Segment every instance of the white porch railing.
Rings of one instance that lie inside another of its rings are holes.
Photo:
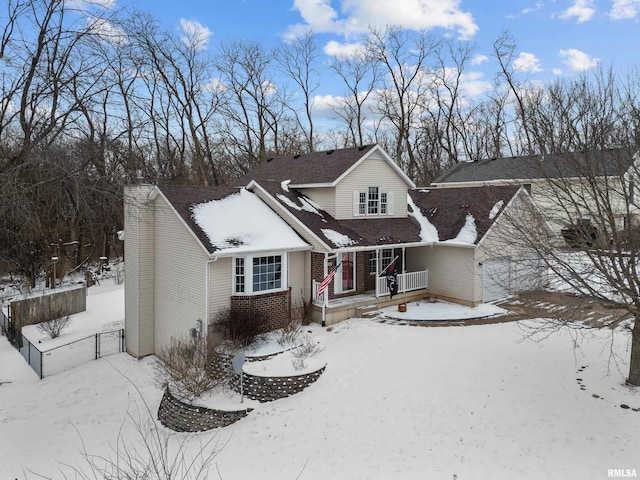
[[[319,286],[321,282],[314,280],[312,282],[312,295],[313,295],[312,299],[314,304],[319,305],[324,305],[328,300],[328,287],[321,296],[318,296],[318,292]]]
[[[398,293],[403,293],[420,289],[424,289],[428,287],[428,270],[412,272],[397,275],[398,285]],[[386,276],[377,277],[376,284],[376,297],[384,296],[389,294]]]
[[[428,270],[412,272],[402,274],[398,274],[398,294],[421,289],[426,289],[428,286]],[[322,305],[329,299],[325,298],[328,294],[328,287],[319,298],[317,294],[320,282],[313,280],[312,287],[313,303],[317,305]],[[376,297],[379,297],[389,295],[389,290],[387,285],[386,276],[376,277]]]

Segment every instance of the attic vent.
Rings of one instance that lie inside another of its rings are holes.
[[[295,159],[299,158],[300,156],[300,154],[296,154],[292,157]]]
[[[357,149],[360,151],[364,151],[362,150],[366,149],[366,146],[361,146]]]
[[[325,153],[328,155],[329,155],[335,152],[334,151],[334,150],[329,150]]]
[[[266,160],[267,162],[271,162],[273,159],[273,157],[271,157]]]

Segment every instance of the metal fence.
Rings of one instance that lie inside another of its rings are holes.
[[[45,351],[40,350],[20,334],[21,340],[19,347],[20,352],[28,363],[41,379],[46,376],[61,372],[95,359],[125,351],[125,342],[124,329],[98,333]]]
[[[0,309],[0,333],[4,333],[7,337],[10,343],[15,344],[16,332],[13,324],[9,318]]]

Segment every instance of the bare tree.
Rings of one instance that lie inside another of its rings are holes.
[[[394,146],[392,152],[395,159],[412,178],[416,175],[418,166],[415,156],[414,144],[411,138],[411,132],[422,112],[423,106],[429,102],[425,98],[428,94],[432,79],[428,67],[430,56],[440,48],[440,42],[423,32],[413,35],[396,27],[388,27],[384,29],[371,28],[367,46],[368,52],[384,72],[382,89],[378,93],[378,111],[393,127]]]
[[[280,141],[287,136],[287,125],[286,108],[289,103],[286,97],[286,93],[279,89],[274,79],[274,73],[271,66],[277,54],[255,42],[233,42],[222,46],[216,61],[216,67],[220,73],[225,93],[225,99],[221,106],[221,119],[218,127],[221,135],[221,141],[227,153],[236,159],[238,172],[242,174],[270,156],[281,153]]]
[[[307,153],[315,151],[316,142],[314,133],[313,108],[313,95],[319,86],[319,75],[314,65],[318,55],[318,44],[314,33],[309,31],[281,47],[278,51],[276,57],[285,75],[294,81],[302,93],[304,112],[304,121],[293,104],[288,106],[292,111],[300,130],[304,133]]]
[[[517,127],[521,127],[517,131],[524,140],[521,149],[518,153],[523,154],[531,154],[536,153],[528,126],[528,120],[524,97],[526,91],[523,86],[516,78],[515,54],[517,49],[513,36],[507,32],[503,32],[493,45],[493,54],[499,65],[499,71],[497,75],[497,83],[501,84],[504,82],[509,92],[514,98],[516,121],[510,129],[510,133],[513,134]]]
[[[541,156],[537,166],[537,181],[533,186],[538,202],[551,224],[563,232],[556,240],[543,236],[540,227],[527,222],[524,216],[513,215],[508,219],[511,230],[509,242],[535,252],[550,272],[550,288],[563,290],[590,297],[628,312],[635,319],[631,337],[631,353],[628,382],[640,386],[640,203],[636,191],[640,175],[638,147],[562,154],[547,158]]]
[[[340,77],[346,88],[347,93],[339,103],[334,108],[334,112],[345,122],[346,132],[344,145],[361,145],[365,144],[364,125],[367,119],[366,106],[367,102],[375,92],[379,80],[378,63],[373,60],[365,49],[349,55],[345,54],[335,56],[329,63],[329,67]]]

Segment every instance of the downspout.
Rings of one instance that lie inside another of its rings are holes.
[[[209,260],[205,261],[205,307],[204,332],[205,338],[208,338],[209,313],[209,309],[210,297],[209,299],[210,291],[210,281],[209,268],[210,264],[217,261],[217,256],[215,256]]]

